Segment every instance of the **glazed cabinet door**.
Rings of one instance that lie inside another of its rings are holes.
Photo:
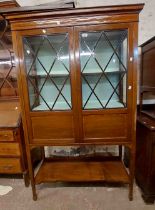
[[[81,139],[85,142],[102,142],[107,140],[111,143],[126,142],[130,140],[128,130],[130,126],[132,103],[132,67],[129,61],[133,59],[129,57],[129,53],[132,49],[132,44],[129,36],[131,36],[130,27],[126,24],[119,25],[115,24],[112,25],[108,25],[76,27],[75,33],[76,39],[76,53],[77,69],[79,77],[78,78],[78,83],[81,88],[81,95],[79,95],[79,108],[81,111]]]
[[[27,32],[20,32],[21,41],[23,48],[23,52],[20,56],[24,59],[21,70],[21,84],[25,94],[23,97],[26,111],[25,120],[28,125],[31,138],[29,141],[36,142],[60,144],[73,143],[76,137],[76,125],[75,114],[76,104],[74,90],[75,82],[73,68],[73,28],[54,28],[52,29],[41,29]]]

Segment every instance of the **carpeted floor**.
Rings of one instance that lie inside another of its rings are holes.
[[[60,183],[52,184],[42,184],[37,186],[38,200],[33,202],[32,198],[31,187],[27,188],[25,187],[22,179],[12,178],[13,179],[7,178],[3,178],[3,176],[0,180],[0,185],[10,186],[14,189],[4,196],[0,196],[0,210],[155,210],[155,204],[151,205],[146,205],[142,199],[139,188],[136,186],[134,186],[134,200],[129,202],[128,197],[128,186],[123,186],[119,185],[119,186],[95,184],[68,184],[70,185]]]

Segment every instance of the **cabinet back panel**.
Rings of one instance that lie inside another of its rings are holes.
[[[31,118],[32,126],[33,138],[36,139],[69,139],[74,138],[74,131],[73,120],[73,116],[71,115],[51,115],[49,116],[45,116],[33,117]]]
[[[107,138],[112,139],[112,141],[114,141],[118,142],[118,138],[120,138],[119,140],[120,142],[122,138],[124,142],[125,137],[127,140],[127,128],[128,122],[127,115],[125,114],[107,114],[97,115],[93,114],[91,115],[87,115],[83,116],[83,125],[84,139],[86,140],[93,139],[104,139],[104,137],[107,141]]]

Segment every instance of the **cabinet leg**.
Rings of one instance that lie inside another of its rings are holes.
[[[27,156],[28,164],[29,174],[31,183],[33,198],[33,200],[36,201],[37,199],[36,189],[34,177],[34,173],[33,162],[32,164],[33,160],[32,162],[31,152],[30,148],[27,148]]]
[[[25,187],[29,187],[30,182],[29,177],[28,171],[23,173],[23,177],[25,185]]]
[[[131,184],[129,184],[129,196],[128,196],[130,201],[134,200],[133,199],[133,183]]]
[[[119,145],[119,158],[122,159],[122,146]]]
[[[33,199],[35,202],[37,200],[37,196],[35,183],[33,179],[33,182],[31,178],[31,185],[32,189]]]
[[[142,197],[145,203],[148,204],[154,204],[155,199],[155,195],[154,197],[143,194],[142,193]]]
[[[37,199],[36,189],[34,187],[34,190],[32,186],[33,196],[33,200],[36,201]]]
[[[130,148],[130,159],[129,174],[130,179],[129,188],[129,200],[132,201],[133,199],[133,191],[134,177],[135,163],[135,148]]]

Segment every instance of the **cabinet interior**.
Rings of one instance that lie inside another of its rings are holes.
[[[127,50],[128,39],[127,30],[116,30],[112,31],[97,31],[79,32],[79,52],[80,72],[77,72],[82,75],[81,84],[77,84],[82,86],[82,109],[90,109],[121,108],[126,107],[127,101],[126,87],[127,81],[127,56],[128,48]],[[63,34],[57,34],[23,37],[24,45],[25,63],[27,74],[27,78],[30,100],[30,107],[32,111],[47,110],[72,110],[71,83],[71,70],[75,73],[74,69],[71,69],[70,61],[71,53],[70,55],[69,36],[67,32]]]

